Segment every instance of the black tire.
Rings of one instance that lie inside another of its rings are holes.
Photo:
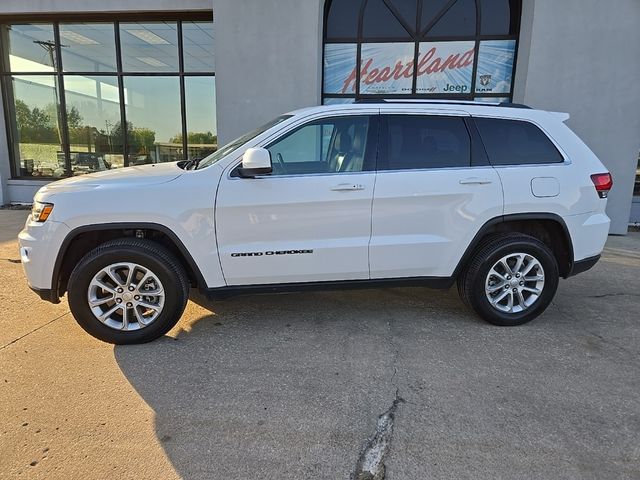
[[[178,322],[188,301],[189,283],[184,269],[178,260],[164,247],[152,241],[133,238],[125,238],[107,242],[88,252],[75,267],[70,276],[68,287],[68,299],[71,312],[79,325],[92,336],[105,342],[119,345],[145,343],[153,340],[165,334]],[[130,262],[139,264],[151,270],[163,284],[165,296],[164,305],[161,312],[155,320],[147,326],[138,330],[128,331],[119,331],[104,324],[95,317],[88,304],[88,287],[93,278],[102,268],[117,262]]]
[[[544,312],[553,299],[559,283],[559,273],[556,259],[549,247],[534,237],[517,233],[505,233],[487,236],[476,250],[468,265],[460,275],[457,280],[458,291],[465,304],[471,308],[482,318],[489,323],[500,326],[516,326],[529,322]],[[544,286],[540,295],[529,307],[519,312],[508,313],[499,310],[491,304],[485,293],[485,282],[490,271],[494,264],[509,253],[523,253],[531,255],[539,261],[544,271]]]

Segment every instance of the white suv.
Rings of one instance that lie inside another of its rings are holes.
[[[36,194],[32,213],[19,237],[21,258],[30,286],[44,299],[57,303],[67,290],[71,311],[84,330],[104,341],[122,344],[151,341],[167,332],[180,318],[192,286],[214,299],[237,294],[315,289],[419,285],[447,289],[455,282],[464,301],[484,319],[496,325],[520,325],[540,315],[553,299],[559,280],[589,269],[598,261],[611,223],[605,213],[606,197],[613,183],[598,157],[563,123],[569,115],[529,109],[523,106],[454,102],[390,103],[382,102],[307,108],[284,115],[226,145],[203,160],[130,167],[66,179],[45,186]]]

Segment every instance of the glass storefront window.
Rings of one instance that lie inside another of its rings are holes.
[[[173,22],[152,22],[148,23],[120,23],[120,36],[122,56],[122,67],[124,72],[163,72],[178,71],[177,24]]]
[[[391,99],[396,98],[449,99],[495,101],[502,98],[511,98],[522,0],[327,0],[325,10],[323,84],[323,102],[352,101],[359,98]]]
[[[481,31],[482,35],[517,35],[520,7],[519,9],[518,0],[480,0],[480,4],[482,13],[481,18]]]
[[[188,156],[190,158],[203,158],[217,150],[217,130],[215,110],[215,77],[194,76],[185,78],[185,96]]]
[[[474,100],[478,102],[491,103],[497,103],[497,104],[505,102],[510,102],[510,98],[508,97],[479,97]]]
[[[341,94],[348,93],[354,93],[356,88],[356,67],[357,45],[353,43],[349,44],[338,44],[325,44],[324,55],[324,76],[323,89],[325,93]]]
[[[416,93],[456,95],[467,95],[471,93],[472,75],[475,43],[471,41],[449,41],[445,42],[423,42],[419,44],[418,66],[416,88]]]
[[[465,37],[474,36],[476,31],[476,5],[475,0],[456,0],[442,15],[439,19],[435,18],[431,20],[431,26],[427,28],[427,37]]]
[[[129,165],[136,165],[180,160],[184,158],[181,130],[180,95],[178,77],[151,77],[129,76],[124,78],[124,85],[128,101],[126,108],[127,127],[128,159]]]
[[[65,89],[67,122],[69,135],[71,167],[72,175],[101,171],[124,166],[123,143],[119,103],[119,93],[117,77],[111,76],[92,76],[65,76]]]
[[[60,33],[62,64],[65,72],[113,72],[117,70],[116,61],[114,26],[112,23],[86,23],[66,24],[62,23],[60,27]]]
[[[509,93],[511,90],[513,65],[515,54],[516,40],[492,40],[480,42],[475,88],[475,93]]]
[[[61,131],[59,127],[61,122],[58,83],[54,75],[18,75],[11,77],[11,105],[15,114],[15,123],[13,124],[14,150],[15,171],[22,177],[61,177],[65,175],[65,159],[62,147]]]
[[[385,3],[384,0],[368,0],[363,13],[363,17],[362,36],[367,39],[392,38],[402,40],[409,40],[410,36],[407,30],[398,19],[395,18],[392,12]],[[358,6],[353,5],[353,2],[347,2],[352,4],[353,10],[359,10]]]
[[[412,88],[414,44],[410,43],[368,43],[361,46],[360,77],[360,92],[364,94],[411,94]]]
[[[33,23],[34,24],[14,24],[2,28],[2,43],[7,46],[8,61],[11,72],[53,72],[56,61],[56,54],[53,25]]]
[[[335,98],[327,97],[323,99],[323,104],[326,105],[333,105],[350,104],[354,102],[354,98]]]
[[[205,156],[217,149],[217,133],[215,109],[215,81],[212,21],[210,15],[194,14],[193,20],[133,21],[128,18],[121,21],[65,21],[42,23],[0,24],[0,79],[3,91],[13,178],[57,178],[146,163],[174,161]]]
[[[184,68],[185,72],[215,71],[214,52],[213,22],[185,22],[182,23],[183,48]]]

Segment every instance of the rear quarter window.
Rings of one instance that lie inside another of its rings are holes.
[[[475,122],[492,165],[516,165],[561,163],[565,160],[555,146],[543,131],[535,125],[527,121],[487,118],[474,118]]]

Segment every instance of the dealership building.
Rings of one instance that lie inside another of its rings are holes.
[[[640,4],[639,0],[234,0],[23,0],[0,4],[0,75],[3,107],[0,116],[0,203],[28,203],[41,185],[60,178],[127,166],[202,157],[226,142],[284,112],[311,105],[353,102],[357,99],[447,99],[521,103],[536,108],[570,113],[568,122],[613,174],[615,184],[608,205],[612,233],[625,233],[629,223],[640,222],[640,88]]]

